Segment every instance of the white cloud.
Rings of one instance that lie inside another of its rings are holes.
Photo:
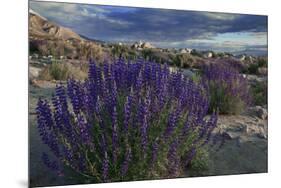
[[[201,13],[209,18],[217,20],[233,20],[241,16],[237,14],[220,13],[207,12],[203,12]]]

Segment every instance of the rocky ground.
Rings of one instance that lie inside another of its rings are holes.
[[[244,173],[263,173],[267,172],[267,159],[268,155],[267,148],[268,148],[267,141],[268,134],[267,113],[267,108],[259,106],[255,106],[248,109],[245,113],[241,115],[231,116],[219,116],[218,123],[218,127],[213,131],[225,136],[226,140],[224,145],[219,150],[215,150],[211,148],[209,151],[210,160],[209,169],[204,173],[207,175],[239,174]]]
[[[220,115],[218,121],[218,125],[213,134],[223,135],[225,139],[225,143],[218,151],[216,146],[208,148],[209,158],[208,165],[208,169],[199,174],[200,176],[221,175],[235,174],[252,173],[263,173],[267,172],[267,128],[267,106],[255,106],[247,109],[243,114],[234,116],[226,115]],[[50,173],[48,169],[41,163],[41,155],[42,151],[48,151],[48,149],[41,141],[36,128],[36,122],[35,109],[38,98],[42,96],[50,99],[54,90],[56,82],[39,81],[33,80],[30,85],[29,92],[29,114],[30,162],[30,176],[31,184],[35,186],[50,185],[57,185],[65,183],[69,184],[74,183],[72,180],[66,180],[62,177],[58,177]]]

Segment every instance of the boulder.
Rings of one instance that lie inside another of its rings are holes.
[[[263,120],[267,119],[268,117],[268,113],[266,108],[260,106],[257,106],[250,108],[250,114],[259,118]]]
[[[268,69],[265,67],[260,67],[259,69],[258,67],[258,72],[261,76],[262,75],[266,76],[268,72]]]
[[[41,70],[40,68],[30,66],[29,69],[29,78],[31,79],[38,78],[39,75]]]

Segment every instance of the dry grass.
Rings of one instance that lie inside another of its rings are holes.
[[[49,65],[42,70],[39,76],[39,79],[44,80],[50,81],[53,80],[66,80],[70,78],[72,78],[78,80],[83,80],[87,77],[88,67],[89,66],[85,65],[75,66],[70,63],[60,63],[54,62],[50,65]]]

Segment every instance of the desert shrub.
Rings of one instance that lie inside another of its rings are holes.
[[[191,51],[191,55],[199,57],[203,57],[203,54],[200,52],[194,49]]]
[[[253,99],[253,103],[256,105],[262,106],[267,104],[268,92],[267,82],[257,82],[251,86],[252,97]]]
[[[87,66],[81,65],[83,66],[77,67],[76,67],[69,63],[59,63],[54,61],[40,72],[39,79],[44,80],[49,80],[47,81],[54,80],[66,80],[70,78],[81,80],[85,79],[87,76]]]
[[[251,74],[258,74],[258,68],[259,68],[258,64],[254,63],[253,63],[249,65],[248,69],[248,73]]]
[[[267,67],[267,59],[263,57],[259,57],[256,61],[250,64],[246,70],[246,71],[243,72],[250,74],[255,74],[255,75],[259,74],[259,68],[266,67]]]
[[[228,64],[220,63],[212,64],[205,67],[203,71],[203,77],[202,82],[205,82],[209,91],[210,99],[210,103],[209,110],[213,110],[215,109],[219,111],[219,113],[226,114],[239,114],[244,110],[246,106],[250,104],[250,98],[249,85],[246,78],[239,74],[239,72],[233,67]]]
[[[193,66],[194,60],[190,54],[184,53],[182,54],[177,54],[173,60],[173,64],[177,66],[178,67],[185,68],[189,68]]]
[[[121,60],[110,63],[106,63],[102,66],[97,66],[94,62],[90,63],[88,79],[83,82],[79,82],[72,79],[68,80],[67,86],[58,86],[51,104],[46,100],[40,98],[37,105],[38,125],[38,130],[44,143],[49,146],[53,154],[49,155],[43,153],[42,160],[51,169],[60,174],[68,173],[64,169],[71,169],[85,182],[103,182],[136,180],[156,178],[178,177],[195,157],[198,150],[210,142],[212,130],[216,127],[217,116],[214,112],[210,117],[206,117],[208,109],[208,97],[204,88],[185,77],[179,72],[173,73],[169,72],[167,65],[163,66],[155,63],[147,62],[141,60],[134,63]]]
[[[261,57],[260,56],[257,60],[258,67],[266,67],[267,65],[267,58]]]
[[[45,68],[40,74],[39,78],[43,80],[65,80],[69,77],[69,73],[68,66],[65,64],[63,63],[53,62]]]

